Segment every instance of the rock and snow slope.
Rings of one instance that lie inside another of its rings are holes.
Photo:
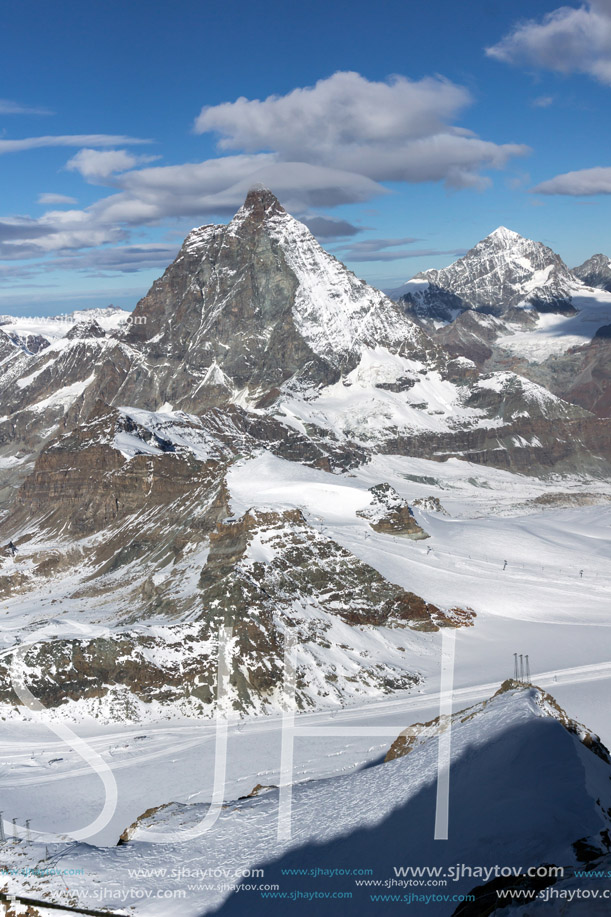
[[[77,325],[95,322],[106,332],[117,330],[130,318],[130,312],[117,307],[110,306],[105,308],[97,308],[78,310],[59,316],[39,317],[0,315],[0,329],[5,333],[19,346],[35,354],[67,334]]]
[[[602,857],[611,802],[606,755],[537,691],[512,688],[453,719],[449,841],[433,841],[438,736],[422,730],[410,754],[381,764],[391,739],[379,723],[392,713],[393,739],[411,719],[429,720],[438,711],[440,643],[456,645],[456,694],[462,704],[487,696],[515,650],[525,651],[550,684],[610,729],[611,710],[596,681],[611,671],[605,650],[610,590],[608,489],[603,481],[611,454],[609,424],[526,377],[533,361],[498,350],[498,341],[560,339],[571,322],[577,337],[598,322],[606,295],[577,284],[549,250],[499,231],[479,251],[478,271],[463,279],[476,304],[432,338],[397,305],[344,269],[265,191],[255,191],[228,226],[205,226],[189,234],[177,258],[138,306],[132,323],[106,333],[100,322],[82,321],[35,354],[0,329],[0,544],[16,541],[18,553],[0,552],[0,671],[3,688],[0,782],[8,794],[4,817],[31,818],[37,841],[3,848],[13,865],[39,862],[46,844],[62,865],[86,869],[65,888],[58,879],[11,878],[12,883],[58,900],[173,917],[272,905],[255,889],[199,888],[203,877],[167,870],[208,867],[234,871],[262,866],[281,892],[320,890],[311,877],[280,872],[315,865],[372,868],[374,881],[396,878],[392,864],[533,866],[550,860],[571,868],[587,850]],[[240,798],[256,784],[277,785],[284,659],[295,637],[297,721],[311,726],[346,723],[349,731],[299,736],[291,842],[277,842],[278,791]],[[150,832],[190,828],[207,813],[215,770],[212,720],[216,709],[231,713],[228,787],[214,832],[188,842],[151,843]],[[95,771],[46,731],[75,718],[97,753]],[[228,647],[229,694],[215,705],[219,625],[233,628]],[[78,830],[102,811],[101,776],[121,787],[115,813],[89,833]],[[145,809],[169,803],[141,820],[128,843],[119,847],[67,846],[59,834],[110,844]],[[48,709],[29,713],[16,705],[14,670]],[[500,319],[478,310],[497,281],[509,307]],[[368,897],[387,886],[355,886],[360,914],[389,907]],[[461,896],[483,882],[471,875],[442,891]],[[451,914],[457,902],[427,904],[427,913]],[[364,719],[375,728],[363,737],[357,729]],[[459,311],[453,292],[443,307]]]
[[[10,889],[35,896],[50,892],[54,901],[123,910],[153,917],[200,917],[220,907],[221,914],[286,912],[286,900],[296,890],[315,896],[317,912],[333,914],[368,914],[386,911],[390,899],[372,900],[372,895],[399,894],[399,903],[408,903],[403,896],[423,892],[441,895],[427,904],[426,913],[451,916],[465,896],[495,876],[495,867],[521,873],[550,863],[564,870],[564,880],[584,866],[584,856],[603,857],[608,846],[611,771],[607,751],[587,729],[575,723],[542,690],[508,683],[488,701],[453,715],[451,727],[417,729],[412,748],[394,759],[344,776],[293,784],[290,838],[278,840],[279,797],[277,787],[229,802],[214,811],[214,826],[206,833],[197,833],[210,807],[171,803],[145,814],[125,833],[122,847],[66,846],[44,835],[32,844],[6,847],[8,866],[33,866],[47,846],[51,857],[66,869],[85,871],[71,876],[68,890],[58,877],[10,876]],[[447,841],[434,840],[439,735],[451,748]],[[428,888],[414,886],[408,869],[434,864],[445,881]],[[315,866],[336,869],[334,876],[316,874]],[[175,889],[184,893],[180,900],[170,900]],[[402,881],[395,868],[408,867]],[[326,892],[335,893],[333,901],[323,900]]]
[[[338,439],[360,459],[363,447],[430,455],[477,454],[511,467],[517,442],[516,467],[541,471],[543,452],[523,449],[532,431],[509,428],[499,432],[499,407],[473,407],[471,395],[479,373],[470,358],[449,356],[391,300],[356,277],[320,247],[306,227],[287,214],[269,191],[253,191],[228,226],[205,226],[189,234],[177,258],[137,306],[130,324],[103,337],[93,324],[73,330],[36,354],[8,349],[0,386],[0,456],[33,458],[52,437],[88,417],[97,401],[153,412],[229,410],[237,405],[248,410],[254,426],[262,416],[284,425],[284,439],[297,430],[304,440],[326,441],[327,453]],[[592,420],[582,413],[563,409],[566,420],[580,425],[563,439],[574,449],[585,449],[584,465],[597,464],[607,448]],[[542,428],[534,432],[543,444],[554,434]]]

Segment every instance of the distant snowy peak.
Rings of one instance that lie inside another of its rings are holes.
[[[611,292],[611,260],[608,256],[601,254],[595,254],[579,266],[573,269],[574,275],[578,277],[582,282],[591,287],[598,288]]]
[[[114,306],[103,308],[77,310],[67,314],[40,317],[0,315],[0,328],[17,346],[30,353],[38,353],[54,342],[69,335],[79,324],[83,328],[97,326],[102,333],[109,332],[119,328],[130,317],[130,312]]]
[[[499,226],[483,241],[492,240],[496,243],[507,246],[512,246],[524,239],[518,233],[503,226]]]
[[[441,270],[431,269],[417,275],[403,287],[402,301],[418,315],[444,321],[453,320],[460,311],[470,309],[487,312],[496,316],[510,317],[515,309],[533,307],[540,312],[572,312],[572,296],[580,286],[579,282],[557,254],[543,244],[523,237],[501,225],[454,263]]]

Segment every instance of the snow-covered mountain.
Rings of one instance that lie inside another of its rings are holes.
[[[229,225],[199,227],[188,235],[176,259],[136,307],[126,340],[143,354],[147,366],[146,391],[152,410],[165,402],[186,411],[236,401],[248,406],[269,404],[288,383],[303,386],[332,383],[358,365],[364,348],[381,347],[398,354],[435,357],[435,348],[418,326],[390,299],[355,276],[321,248],[307,228],[289,215],[270,191],[252,191]],[[125,404],[143,400],[143,378],[134,376],[122,395]]]
[[[130,318],[130,312],[117,307],[109,306],[105,308],[94,308],[74,311],[65,315],[42,317],[0,315],[0,329],[15,343],[31,353],[36,353],[68,334],[77,324],[96,322],[104,332],[115,331]]]
[[[200,227],[188,235],[176,259],[119,328],[105,332],[98,315],[79,322],[36,354],[1,336],[0,417],[0,543],[18,545],[16,560],[6,552],[0,568],[0,594],[16,608],[31,599],[37,608],[49,591],[65,614],[87,605],[86,631],[57,625],[27,655],[27,681],[36,681],[51,707],[80,700],[108,716],[138,716],[158,703],[189,713],[214,712],[213,636],[222,620],[234,627],[233,702],[238,710],[277,710],[277,689],[286,628],[292,627],[303,649],[301,704],[342,703],[363,692],[381,693],[420,681],[414,656],[394,646],[406,633],[472,624],[473,616],[466,604],[450,595],[436,603],[430,582],[416,590],[408,578],[375,567],[337,535],[327,536],[298,500],[278,504],[234,506],[234,468],[262,456],[332,476],[348,476],[380,455],[416,457],[442,463],[454,458],[530,474],[606,474],[611,464],[609,425],[506,367],[480,372],[472,358],[446,352],[393,300],[364,283],[320,247],[306,227],[291,217],[268,190],[255,190],[228,225]],[[364,540],[424,535],[403,496],[394,495],[382,469],[341,517]],[[426,638],[410,635],[417,657],[425,652]],[[4,702],[15,700],[7,676]],[[3,671],[15,658],[8,646]]]
[[[550,695],[538,688],[508,681],[488,700],[444,718],[413,726],[393,743],[384,762],[327,779],[297,781],[292,786],[291,837],[278,836],[280,809],[278,785],[258,785],[240,798],[219,798],[212,809],[207,803],[168,801],[147,811],[123,832],[120,845],[100,848],[85,844],[66,844],[46,833],[29,845],[6,844],[4,858],[9,867],[33,867],[45,854],[71,873],[69,887],[59,875],[37,875],[35,869],[14,869],[7,877],[10,892],[39,901],[45,892],[57,904],[92,906],[100,889],[118,906],[124,893],[131,910],[146,917],[201,917],[205,914],[242,915],[246,898],[250,914],[286,914],[286,899],[298,886],[302,900],[316,900],[316,912],[329,915],[372,914],[401,903],[437,916],[450,917],[463,900],[470,914],[491,913],[490,906],[505,905],[507,889],[520,889],[537,901],[537,891],[569,885],[585,868],[605,867],[609,849],[611,770],[608,751],[592,731],[571,719]],[[450,739],[450,787],[447,840],[434,840],[440,735]],[[430,866],[438,869],[433,887],[421,886]],[[211,831],[198,833],[204,818],[218,817]],[[590,899],[588,914],[599,915],[607,912]],[[180,902],[168,900],[174,887],[182,890]],[[137,882],[140,894],[130,901],[129,890]],[[319,870],[333,867],[332,878]],[[92,885],[92,874],[101,885]]]
[[[406,894],[415,913],[415,885],[387,886],[392,865],[478,865],[483,872],[448,880],[449,900],[428,901],[427,913],[478,917],[507,885],[490,870],[557,863],[566,873],[537,888],[519,878],[519,889],[572,888],[582,864],[605,863],[609,856],[609,756],[601,741],[540,690],[509,682],[488,701],[518,651],[528,652],[539,683],[556,691],[571,713],[610,735],[611,708],[597,682],[611,671],[598,627],[608,627],[611,445],[606,324],[611,295],[570,279],[572,300],[558,300],[565,269],[553,259],[542,267],[547,250],[521,248],[508,232],[492,234],[470,288],[481,292],[500,283],[496,307],[449,303],[451,321],[426,318],[367,285],[326,252],[267,190],[253,190],[229,225],[196,228],[128,320],[88,312],[48,334],[40,348],[9,322],[0,327],[0,799],[5,835],[0,902],[7,903],[5,885],[22,896],[10,913],[47,913],[41,900],[87,912],[137,913],[145,917],[198,917],[205,913],[286,913],[286,899],[267,898],[259,878],[240,886],[246,870],[261,868],[282,897],[300,888],[324,914],[320,877],[302,873],[307,867],[369,867],[366,886],[333,873],[333,886],[354,896],[330,901],[329,915],[386,912],[388,903],[370,895]],[[448,841],[433,840],[440,751],[452,725]],[[279,797],[293,782],[292,836],[278,841]],[[479,703],[450,717],[444,683],[454,656],[453,708]],[[295,723],[293,777],[280,770]],[[70,876],[30,869],[44,861],[73,871]],[[540,289],[546,309],[542,312],[523,296]],[[199,836],[196,826],[218,813],[213,829]]]
[[[430,269],[417,275],[393,294],[417,315],[446,321],[467,308],[502,317],[515,317],[515,309],[531,307],[541,312],[564,313],[573,311],[571,303],[576,284],[575,279],[560,257],[545,245],[525,238],[502,226],[494,231],[454,263],[440,270]]]
[[[609,340],[611,324],[611,295],[606,288],[610,280],[609,259],[598,255],[573,271],[569,270],[559,256],[543,244],[526,239],[501,226],[479,243],[462,258],[442,270],[426,270],[391,294],[427,331],[438,344],[455,356],[473,360],[480,369],[489,371],[511,369],[546,387],[561,397],[580,405],[602,417],[608,417],[611,410],[609,387]]]
[[[589,286],[602,289],[611,293],[611,260],[608,256],[601,254],[596,254],[577,267],[573,268],[573,274],[579,278],[584,283]]]

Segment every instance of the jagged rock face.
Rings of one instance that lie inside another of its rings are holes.
[[[59,429],[70,429],[72,425],[89,416],[97,400],[112,402],[128,374],[133,368],[134,356],[124,344],[108,339],[78,337],[46,348],[34,358],[22,352],[12,360],[0,377],[0,401],[5,416],[0,424],[0,447],[7,441],[31,451],[39,447]]]
[[[18,495],[12,525],[18,524],[20,514],[29,519],[41,515],[41,530],[70,532],[74,535],[89,535],[153,506],[168,507],[176,500],[216,481],[228,458],[220,449],[211,450],[207,461],[200,461],[187,450],[178,451],[172,443],[152,434],[116,411],[100,405],[99,410],[86,424],[65,435],[41,454],[32,473],[23,484]],[[121,452],[122,438],[139,442],[144,451],[138,452],[138,444],[134,448],[135,454],[128,458]]]
[[[425,350],[433,346],[387,297],[358,279],[319,246],[306,227],[288,215],[270,192],[251,191],[243,207],[227,226],[204,226],[189,233],[177,258],[136,308],[126,340],[142,347],[149,361],[156,365],[155,390],[161,399],[191,410],[229,401],[244,390],[252,403],[269,400],[287,380],[297,377],[312,383],[330,383],[358,363],[362,344],[391,345],[394,349]],[[129,403],[142,403],[137,380],[124,396]]]
[[[280,457],[329,471],[347,469],[365,458],[363,450],[327,441],[321,436],[319,443],[283,425],[272,417],[251,414],[237,406],[222,410],[215,408],[198,417],[180,412],[161,414],[135,409],[115,410],[99,399],[87,420],[59,437],[40,453],[31,473],[19,489],[10,519],[0,527],[0,537],[37,520],[38,530],[52,533],[69,532],[78,537],[98,532],[147,507],[169,505],[178,498],[192,499],[196,488],[219,477],[234,459],[266,448]]]
[[[589,286],[602,289],[611,292],[611,258],[602,254],[596,254],[577,267],[573,268],[573,272],[581,281]]]
[[[43,350],[50,345],[50,341],[42,335],[36,334],[24,334],[20,335],[13,332],[8,337],[20,348],[32,354],[36,354]]]
[[[498,372],[481,376],[472,387],[466,403],[487,411],[488,416],[497,417],[506,423],[514,423],[522,418],[531,425],[536,425],[538,421],[556,421],[560,423],[569,421],[588,418],[588,412],[555,396],[543,388],[512,372]]]
[[[561,353],[553,353],[541,362],[529,362],[526,357],[506,349],[505,344],[512,337],[514,323],[469,310],[460,314],[451,322],[431,331],[433,338],[450,353],[473,361],[480,372],[495,370],[511,370],[547,389],[562,399],[579,406],[600,417],[611,417],[611,400],[609,376],[611,361],[611,325],[599,327],[590,343],[572,347]]]
[[[577,474],[607,475],[608,459],[604,457],[611,454],[611,429],[608,422],[584,412],[583,419],[552,420],[542,417],[532,420],[525,416],[519,416],[494,428],[479,428],[452,433],[426,433],[419,435],[407,434],[390,437],[379,450],[388,454],[406,454],[429,458],[441,462],[454,458],[528,475]],[[493,397],[486,393],[477,393],[476,398],[486,400]],[[497,403],[501,409],[501,398]]]
[[[582,408],[601,418],[609,418],[611,414],[611,338],[607,337],[604,328],[599,329],[591,341],[585,345],[573,347],[560,354],[552,354],[541,362],[528,362],[525,358],[514,355],[503,349],[503,339],[500,335],[493,344],[492,357],[479,364],[480,370],[495,368],[508,368],[543,387],[566,401]],[[450,334],[451,324],[438,335]],[[475,356],[475,349],[471,349],[471,353]]]
[[[90,421],[64,436],[41,454],[32,472],[20,489],[10,515],[0,527],[0,541],[14,540],[18,547],[20,563],[6,569],[0,580],[0,593],[6,596],[34,591],[50,578],[56,577],[54,585],[59,602],[75,598],[112,606],[116,617],[145,618],[152,613],[173,617],[193,611],[198,602],[196,590],[184,586],[197,576],[207,550],[208,535],[229,509],[224,477],[234,453],[200,426],[186,420],[171,439],[117,411],[101,404]]]
[[[543,365],[543,371],[548,370],[554,374],[548,383],[551,389],[558,391],[566,399],[585,408],[601,418],[611,418],[611,337],[601,336],[597,334],[591,342],[583,347],[574,349],[567,354],[563,360],[551,360]]]
[[[447,516],[448,513],[441,503],[438,497],[432,496],[415,499],[413,505],[424,511],[437,513],[441,515]]]
[[[417,522],[407,502],[388,484],[378,484],[369,489],[373,499],[371,505],[365,509],[357,512],[359,516],[368,519],[373,530],[385,534],[404,536],[414,540],[421,540],[430,537]]]
[[[440,270],[432,269],[417,275],[406,287],[402,299],[406,306],[415,313],[448,321],[455,317],[456,311],[471,309],[503,317],[509,310],[526,305],[534,307],[540,312],[571,312],[573,308],[571,302],[576,281],[560,257],[545,245],[524,238],[501,226],[479,243],[464,256],[448,267]]]
[[[69,340],[100,338],[105,337],[105,331],[94,318],[90,320],[76,323],[68,332],[65,337]]]

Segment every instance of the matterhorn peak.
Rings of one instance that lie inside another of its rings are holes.
[[[236,215],[234,219],[239,220],[247,217],[256,222],[261,222],[273,215],[282,214],[286,212],[272,191],[268,188],[258,183],[250,188],[244,203]]]

